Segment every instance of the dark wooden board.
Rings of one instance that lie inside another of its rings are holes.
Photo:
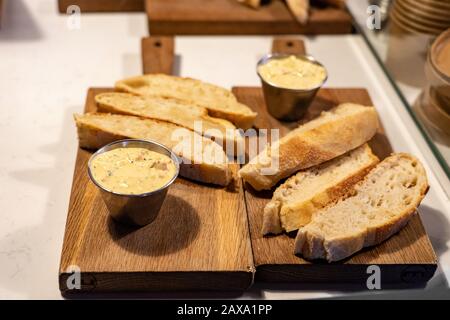
[[[58,8],[60,13],[66,13],[68,7],[72,5],[76,5],[80,7],[82,13],[85,12],[141,12],[145,11],[145,0],[58,0]]]
[[[271,200],[272,192],[256,192],[246,185],[245,194],[246,205],[249,221],[253,255],[256,270],[255,281],[312,283],[316,282],[325,283],[345,283],[349,282],[364,283],[368,279],[367,269],[368,265],[378,265],[381,270],[381,279],[383,283],[398,283],[423,282],[429,280],[435,272],[437,265],[437,259],[419,216],[415,215],[406,227],[397,234],[381,244],[372,248],[368,248],[341,262],[330,264],[318,261],[312,263],[294,255],[294,238],[284,235],[269,237],[263,237],[261,233],[264,206]],[[241,102],[249,106],[259,113],[255,124],[255,128],[279,129],[281,137],[298,125],[291,123],[287,124],[279,121],[270,116],[266,110],[263,95],[261,89],[256,87],[234,87],[233,91]],[[359,103],[365,105],[373,105],[366,89],[354,89],[321,89],[303,121],[316,117],[322,110],[326,110],[340,103],[347,102]],[[382,127],[370,143],[375,153],[382,159],[391,153],[392,149]]]
[[[344,9],[332,8],[312,8],[309,21],[305,26],[299,24],[282,1],[273,1],[257,10],[245,6],[234,0],[146,0],[146,9],[149,20],[149,29],[151,35],[191,35],[230,34],[234,35],[255,34],[341,34],[350,33],[352,29],[351,15]]]

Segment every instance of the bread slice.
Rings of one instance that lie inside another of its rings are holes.
[[[323,112],[319,117],[305,124],[290,132],[271,146],[266,148],[239,171],[240,176],[256,190],[269,189],[282,179],[287,177],[300,170],[314,166],[339,156],[363,144],[372,138],[378,129],[378,118],[375,108],[349,103],[344,103],[327,112]]]
[[[391,155],[380,163],[359,183],[355,187],[353,195],[319,211],[314,214],[310,223],[304,227],[299,229],[296,239],[295,248],[295,253],[299,254],[308,259],[326,259],[330,262],[343,259],[366,247],[378,244],[393,235],[406,225],[416,210],[428,189],[427,175],[419,160],[408,154],[400,153]]]
[[[286,0],[287,5],[290,10],[296,19],[300,24],[304,25],[308,22],[309,12],[308,13],[310,4],[308,0]]]
[[[234,150],[238,144],[243,143],[243,139],[232,123],[226,120],[208,116],[208,111],[204,108],[174,99],[155,97],[145,97],[133,95],[128,93],[109,92],[99,94],[95,96],[95,100],[98,106],[99,111],[119,114],[139,116],[141,117],[170,122],[192,130],[200,134],[210,138],[221,145],[223,149],[231,155],[235,154]]]
[[[167,98],[174,98],[206,108],[211,116],[228,120],[235,124],[238,128],[247,129],[251,127],[256,117],[256,113],[247,106],[238,102],[235,96],[230,91],[215,85],[200,81],[195,79],[172,76],[161,74],[149,74],[126,79],[116,82],[116,90],[144,96],[157,96]]]
[[[362,179],[379,161],[367,144],[363,145],[341,156],[317,166],[299,172],[295,175],[287,179],[285,183],[279,186],[274,193],[272,200],[268,203],[264,209],[263,234],[277,234],[283,231],[290,232],[296,230],[310,222],[312,214],[321,209],[331,202],[335,201],[350,191],[356,183]]]
[[[198,181],[220,185],[224,186],[229,184],[232,178],[231,169],[224,152],[220,146],[209,139],[201,136],[190,130],[168,122],[123,115],[115,115],[103,113],[90,113],[81,115],[74,115],[75,121],[77,126],[80,148],[97,149],[111,142],[125,138],[129,138],[151,140],[158,142],[168,147],[176,154],[181,157],[180,172],[181,176]]]

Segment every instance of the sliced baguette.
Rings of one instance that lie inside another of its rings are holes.
[[[315,213],[310,223],[304,227],[299,229],[296,239],[295,248],[295,253],[299,254],[308,259],[326,259],[330,262],[343,259],[366,247],[378,244],[393,235],[405,226],[415,212],[428,189],[428,184],[425,170],[419,160],[408,154],[401,153],[392,155],[381,162],[360,182],[355,186],[354,194],[344,199]]]
[[[310,4],[308,0],[286,0],[287,5],[290,10],[296,19],[300,24],[304,25],[308,22],[309,12],[308,13]]]
[[[74,115],[75,121],[77,126],[80,148],[97,149],[111,142],[125,138],[144,139],[156,141],[168,147],[175,153],[183,159],[180,165],[180,175],[184,177],[198,181],[220,185],[224,186],[229,184],[232,178],[231,169],[226,156],[221,147],[208,138],[205,138],[188,129],[167,122],[149,119],[142,119],[134,116],[116,115],[101,113],[90,113],[81,115]],[[194,141],[199,141],[200,147],[193,147]]]
[[[211,116],[228,120],[235,124],[238,128],[247,129],[251,127],[256,117],[256,113],[247,106],[238,102],[232,92],[221,87],[194,79],[171,76],[163,74],[153,74],[130,78],[119,81],[115,84],[116,90],[144,96],[157,96],[167,98],[173,98],[177,99],[206,108]]]
[[[240,176],[256,190],[269,189],[282,179],[287,177],[300,170],[314,166],[339,156],[365,143],[373,137],[378,127],[378,120],[375,108],[349,103],[344,103],[327,112],[323,112],[319,117],[303,125],[292,131],[272,145],[266,148],[239,171]]]
[[[235,155],[234,150],[238,144],[243,143],[243,139],[240,134],[236,131],[236,127],[230,122],[226,120],[208,116],[207,109],[174,99],[155,97],[146,97],[138,96],[127,93],[110,92],[96,95],[95,100],[98,106],[99,111],[119,114],[139,116],[141,117],[170,122],[192,130],[200,134],[210,138],[219,143],[226,152],[228,149],[230,155]]]
[[[349,192],[354,185],[358,182],[379,162],[378,158],[374,155],[368,145],[364,145],[353,150],[339,157],[301,172],[287,179],[285,183],[279,186],[274,193],[272,200],[267,204],[264,210],[263,234],[278,234],[283,231],[290,232],[296,230],[310,222],[312,214],[321,209],[330,203],[337,200]]]

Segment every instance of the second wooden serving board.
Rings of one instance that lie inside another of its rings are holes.
[[[367,248],[345,260],[331,264],[323,261],[310,262],[294,255],[294,238],[284,235],[269,237],[263,237],[261,233],[263,218],[263,209],[272,197],[272,191],[264,192],[255,192],[251,187],[246,185],[245,192],[245,198],[250,230],[254,262],[256,269],[255,281],[319,283],[347,283],[351,282],[364,285],[369,275],[367,271],[369,266],[376,265],[380,267],[382,283],[402,283],[406,285],[428,281],[433,275],[437,266],[437,258],[418,214],[414,216],[407,226],[391,238],[377,246]],[[308,121],[318,116],[322,111],[327,110],[341,103],[351,102],[369,106],[373,104],[367,90],[359,88],[338,89],[334,88],[321,89],[303,119],[297,123],[289,123],[278,121],[267,112],[261,88],[251,87],[237,87],[232,90],[241,102],[245,103],[259,114],[254,127],[265,129],[279,129],[280,138],[300,124]],[[275,38],[272,44],[272,52],[295,54],[306,54],[304,41],[293,38]],[[381,160],[393,152],[388,139],[385,134],[380,118],[380,126],[376,134],[369,143],[373,151]]]
[[[310,262],[294,255],[294,238],[284,234],[277,236],[263,237],[261,231],[263,219],[263,209],[272,197],[272,191],[262,192],[256,192],[249,186],[245,184],[245,199],[249,223],[254,262],[256,269],[255,281],[313,283],[354,283],[365,284],[368,277],[367,268],[371,265],[376,265],[380,267],[382,283],[402,283],[407,284],[428,281],[433,275],[437,266],[437,259],[428,237],[423,226],[419,214],[415,215],[405,228],[398,233],[379,245],[365,249],[349,258],[340,262],[330,263],[319,261]],[[233,91],[240,101],[259,113],[254,127],[265,129],[280,129],[280,138],[298,125],[294,123],[284,123],[277,120],[268,114],[265,105],[262,90],[258,87],[234,87]],[[348,102],[358,103],[364,105],[373,105],[366,89],[357,88],[341,89],[320,89],[316,98],[302,122],[315,117],[321,112],[341,103]],[[388,140],[381,127],[375,136],[369,143],[376,155],[381,159],[393,152]]]

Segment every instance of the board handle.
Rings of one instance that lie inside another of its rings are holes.
[[[142,38],[141,43],[142,62],[143,70],[143,74],[156,73],[173,74],[174,54],[174,38],[170,36],[151,36],[149,37]]]
[[[272,43],[272,53],[298,54],[306,54],[306,51],[304,41],[300,39],[291,37],[275,37]]]

